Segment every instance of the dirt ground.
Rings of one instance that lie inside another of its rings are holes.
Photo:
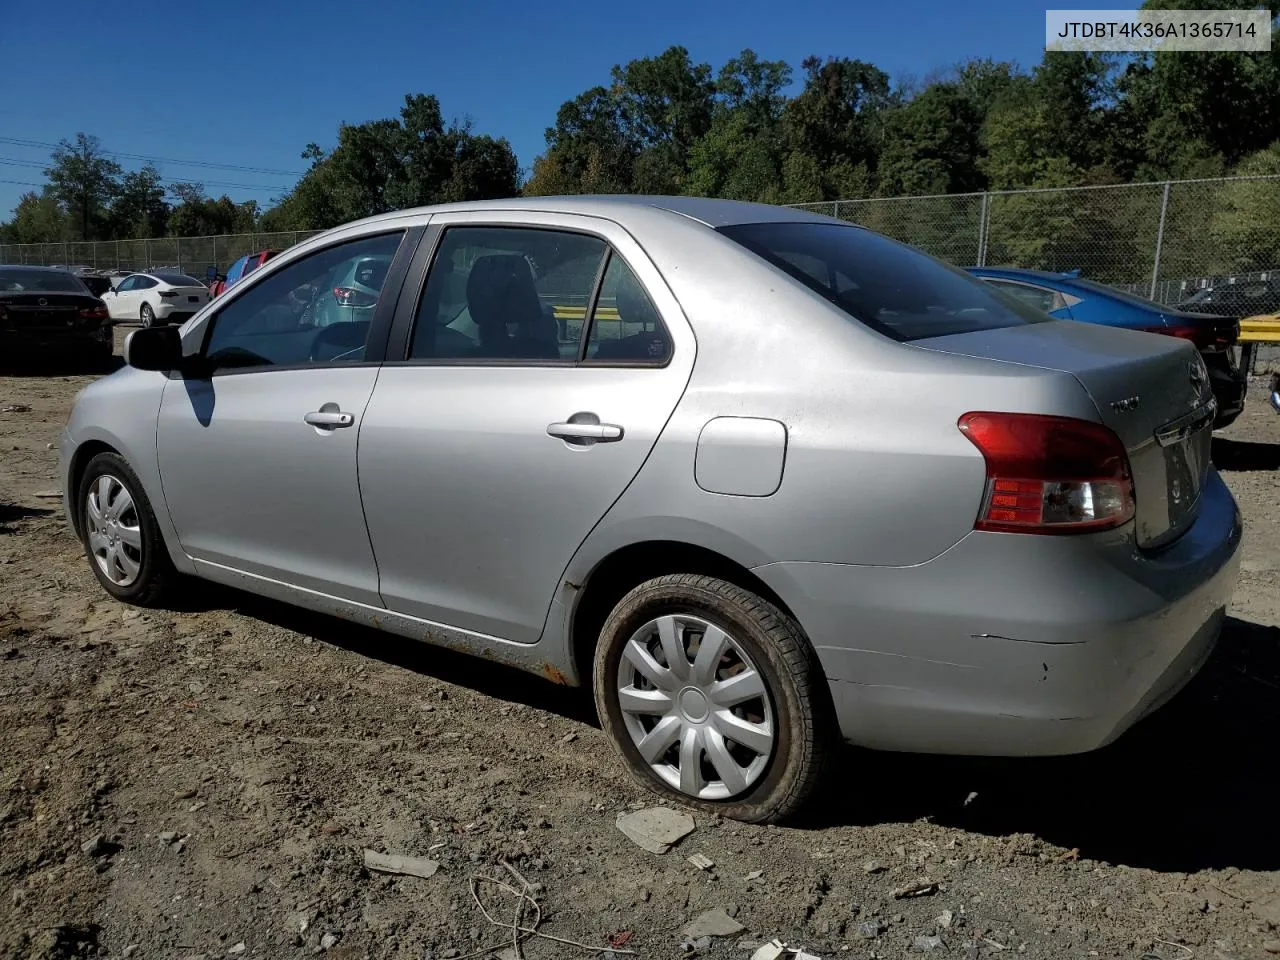
[[[748,960],[755,944],[777,936],[820,957],[937,955],[1049,957],[1250,958],[1280,951],[1280,482],[1280,418],[1263,403],[1263,381],[1253,380],[1247,412],[1215,441],[1214,454],[1247,519],[1241,582],[1217,654],[1196,681],[1169,706],[1101,753],[1049,761],[1000,761],[849,753],[812,818],[789,828],[753,827],[697,815],[695,831],[664,856],[644,852],[615,829],[616,815],[651,799],[629,784],[598,728],[588,697],[527,675],[228,591],[198,588],[185,609],[144,613],[111,601],[95,581],[55,502],[56,438],[86,375],[29,377],[0,377],[0,404],[31,407],[0,414],[0,958],[213,958],[238,957],[454,958],[500,949],[510,936],[488,922],[469,891],[472,876],[511,880],[503,860],[534,885],[544,932],[599,947],[612,942],[644,959],[688,956],[681,928],[704,911],[724,907],[745,929],[694,947],[703,956]],[[373,874],[362,866],[362,849],[435,858],[441,867],[430,879]],[[483,881],[476,891],[496,921],[511,922],[517,899]],[[531,960],[601,954],[538,939],[523,946]],[[926,878],[924,895],[895,899],[893,892]],[[706,872],[687,861],[695,853],[715,862]]]

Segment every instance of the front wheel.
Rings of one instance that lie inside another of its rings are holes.
[[[153,308],[149,304],[145,303],[141,306],[140,314],[140,318],[142,326],[147,327],[151,327],[155,325],[156,319]]]
[[[143,606],[155,606],[172,590],[177,574],[167,553],[154,512],[136,475],[125,460],[117,454],[108,452],[96,455],[87,466],[79,486],[78,499],[81,531],[87,558],[100,583],[115,599]]]
[[[595,658],[594,692],[601,721],[632,774],[651,788],[689,805],[735,819],[751,822],[777,822],[795,814],[813,795],[838,744],[829,692],[812,649],[797,622],[765,599],[725,581],[700,575],[669,575],[640,584],[621,600],[604,624]]]

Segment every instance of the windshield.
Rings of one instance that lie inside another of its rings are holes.
[[[804,222],[743,224],[721,227],[723,233],[835,304],[855,319],[893,339],[905,341],[1050,321],[1049,317],[963,271],[871,231],[854,226]]]
[[[168,273],[158,273],[152,275],[157,279],[163,283],[173,286],[184,287],[194,287],[203,286],[202,282],[195,278],[187,275]]]
[[[57,270],[39,270],[0,268],[0,292],[57,292],[83,294],[88,292],[86,287],[72,274]]]

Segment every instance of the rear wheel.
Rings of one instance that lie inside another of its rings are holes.
[[[90,461],[80,482],[77,501],[80,514],[80,526],[87,558],[100,583],[113,596],[122,601],[144,606],[156,605],[172,590],[178,575],[172,564],[161,536],[154,512],[136,475],[122,457],[110,452],[98,454]]]
[[[594,690],[601,721],[633,775],[651,788],[691,806],[748,822],[775,822],[793,815],[811,798],[838,743],[829,692],[814,654],[798,623],[768,601],[727,581],[699,575],[670,575],[648,581],[624,596],[605,623],[595,657]]]
[[[140,319],[143,326],[148,328],[156,324],[156,318],[153,309],[149,304],[145,303],[141,306],[140,315]]]

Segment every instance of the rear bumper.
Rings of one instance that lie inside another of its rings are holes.
[[[0,328],[0,347],[16,349],[80,349],[100,346],[112,343],[113,331],[111,324],[105,323],[98,328],[18,327]]]
[[[1215,429],[1227,426],[1237,418],[1243,410],[1247,391],[1247,373],[1238,367],[1233,361],[1229,353],[1202,354],[1209,374],[1210,384],[1218,409],[1214,424]]]
[[[198,303],[189,303],[184,299],[180,301],[168,302],[163,300],[154,307],[154,314],[157,319],[173,323],[180,323],[193,316],[196,311],[204,306],[204,302]]]
[[[844,738],[865,747],[916,752],[1020,756],[1080,753],[1101,747],[1173,696],[1196,672],[1212,651],[1236,582],[1241,532],[1240,511],[1216,472],[1210,472],[1197,521],[1174,544],[1151,556],[1139,558],[1126,537],[1051,538],[974,532],[938,558],[919,566],[894,568],[805,563],[772,563],[754,569],[794,611],[814,644],[829,681]]]

